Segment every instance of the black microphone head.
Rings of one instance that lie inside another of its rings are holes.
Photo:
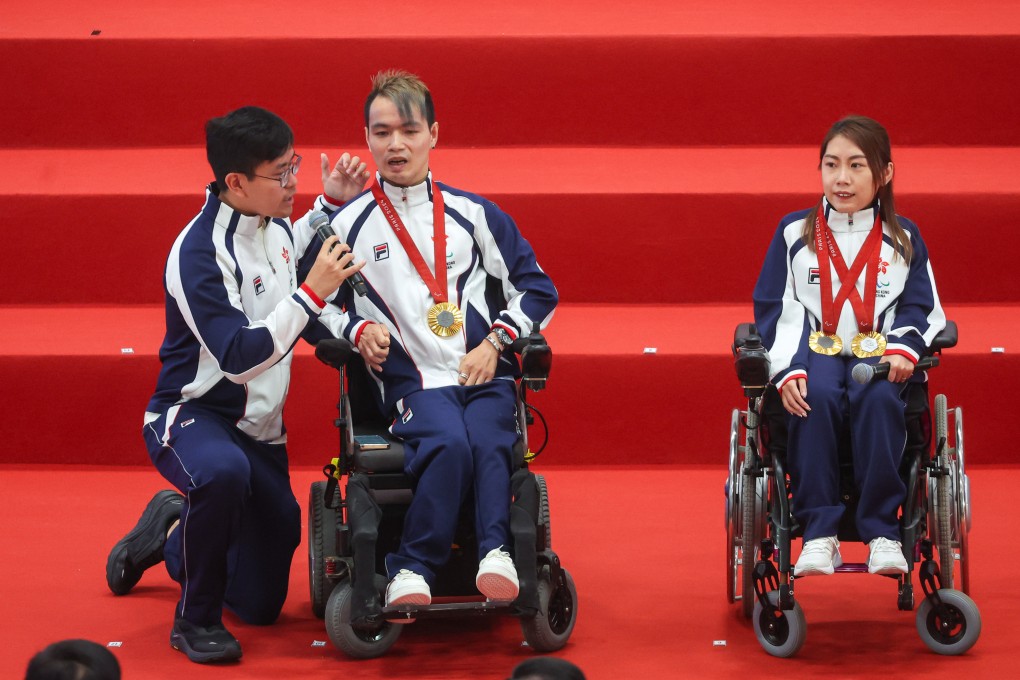
[[[859,363],[852,368],[852,376],[853,380],[860,384],[866,384],[873,378],[876,372],[873,366],[865,363]]]
[[[324,212],[317,210],[310,212],[309,219],[310,226],[314,230],[318,230],[321,226],[329,224],[329,218]]]

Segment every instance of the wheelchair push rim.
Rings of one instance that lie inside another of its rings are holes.
[[[728,477],[726,483],[726,497],[725,520],[727,536],[726,545],[726,589],[728,602],[733,603],[738,600],[738,569],[741,548],[738,503],[740,492],[742,462],[740,456],[739,438],[740,428],[740,410],[734,409],[731,415],[729,446]]]
[[[969,534],[971,519],[969,479],[965,472],[963,417],[962,408],[948,409],[945,395],[940,394],[935,397],[935,429],[936,445],[944,438],[945,444],[938,460],[939,467],[947,473],[943,476],[929,479],[930,507],[930,525],[934,530],[933,541],[938,549],[941,584],[943,588],[957,588],[966,593],[970,592]],[[948,417],[952,414],[954,428],[950,432]]]

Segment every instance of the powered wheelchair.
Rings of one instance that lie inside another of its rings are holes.
[[[451,558],[437,574],[432,604],[384,606],[385,574],[384,557],[399,546],[403,519],[412,496],[412,480],[404,474],[404,445],[387,431],[390,423],[375,407],[364,362],[345,340],[328,340],[317,343],[316,358],[339,371],[338,417],[334,423],[339,431],[339,456],[323,469],[327,480],[311,483],[308,518],[309,580],[312,611],[324,620],[332,644],[353,658],[375,658],[387,653],[409,621],[445,616],[510,614],[519,618],[525,640],[534,651],[544,653],[562,649],[572,633],[577,615],[577,597],[573,579],[552,549],[549,503],[545,478],[530,471],[527,463],[535,457],[528,449],[527,428],[538,411],[527,402],[527,391],[544,389],[551,365],[551,350],[537,331],[513,344],[521,359],[522,375],[517,384],[517,413],[520,436],[514,450],[510,520],[514,560],[520,583],[519,597],[513,602],[489,602],[476,590],[474,580],[478,562],[471,499],[462,510]]]
[[[726,487],[727,595],[729,602],[740,602],[744,616],[751,618],[756,635],[764,650],[778,658],[796,655],[806,639],[806,623],[803,611],[795,599],[791,542],[803,533],[792,514],[791,505],[795,504],[785,463],[787,415],[775,386],[770,385],[769,357],[753,324],[740,324],[735,331],[733,350],[736,372],[748,401],[747,409],[732,411],[729,445],[729,469]],[[899,520],[908,574],[896,576],[898,609],[910,612],[914,607],[913,571],[916,565],[923,598],[915,617],[916,629],[927,646],[936,653],[950,655],[964,654],[977,640],[982,626],[976,603],[969,597],[970,585],[968,535],[971,525],[970,488],[965,469],[962,409],[949,409],[944,394],[934,397],[934,438],[927,383],[909,383],[906,396],[907,442],[900,469],[907,490]],[[859,541],[854,519],[859,495],[854,483],[849,433],[840,436],[840,494],[846,508],[838,534],[839,540]],[[919,361],[917,371],[937,366],[942,350],[956,346],[957,328],[951,320],[933,343],[930,354]],[[866,564],[844,563],[836,572],[867,573]],[[853,374],[858,383],[878,377],[870,370]]]

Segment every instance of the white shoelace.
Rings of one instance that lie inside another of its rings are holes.
[[[810,541],[802,548],[802,554],[810,555],[819,553],[831,555],[837,546],[836,542],[829,537],[824,539],[815,539]]]
[[[882,537],[878,537],[872,543],[872,553],[890,552],[901,553],[901,546],[895,541]]]

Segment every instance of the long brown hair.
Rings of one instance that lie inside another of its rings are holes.
[[[888,134],[884,127],[876,121],[864,116],[852,115],[839,120],[830,128],[821,145],[819,157],[819,170],[829,143],[837,136],[844,136],[863,151],[874,180],[882,219],[888,226],[892,236],[895,254],[901,255],[909,265],[912,255],[912,246],[906,232],[898,223],[895,212],[893,185],[893,179],[886,183],[881,182],[891,161],[891,147]],[[802,237],[807,246],[813,246],[815,221],[822,204],[822,199],[806,215]]]

